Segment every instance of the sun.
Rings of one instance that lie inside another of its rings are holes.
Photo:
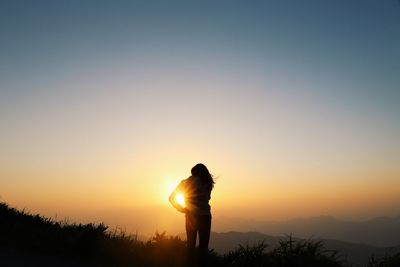
[[[178,193],[176,196],[176,198],[175,198],[177,203],[183,207],[185,207],[185,199],[183,194],[182,193]]]
[[[163,195],[165,194],[165,196],[167,199],[176,188],[176,187],[179,183],[179,180],[171,178],[171,176],[165,176],[163,185],[161,186],[163,189],[162,191],[164,192]],[[185,201],[185,197],[183,192],[181,190],[180,192],[176,192],[174,202],[178,204],[183,207],[186,207]]]

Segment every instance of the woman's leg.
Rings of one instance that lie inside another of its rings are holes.
[[[201,252],[206,253],[208,252],[208,247],[210,235],[211,227],[211,215],[203,215],[198,217],[199,240],[199,248]]]
[[[187,245],[188,249],[193,251],[195,250],[196,242],[197,230],[198,232],[196,218],[191,214],[186,214],[186,227],[187,241]]]

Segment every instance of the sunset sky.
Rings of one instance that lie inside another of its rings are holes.
[[[200,162],[205,163],[217,179],[211,202],[214,218],[241,218],[259,220],[285,220],[290,218],[329,215],[348,220],[362,220],[378,216],[399,216],[400,209],[400,3],[394,0],[371,0],[291,1],[1,1],[0,6],[0,199],[13,206],[60,219],[69,218],[74,221],[104,221],[112,225],[145,232],[155,230],[183,231],[183,217],[168,204],[169,191],[181,180],[189,176],[191,167]]]

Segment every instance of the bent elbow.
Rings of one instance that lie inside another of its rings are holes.
[[[175,194],[171,194],[169,197],[169,202],[173,203],[174,195]]]

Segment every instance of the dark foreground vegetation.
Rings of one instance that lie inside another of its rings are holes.
[[[152,266],[156,267],[191,266],[269,266],[273,267],[296,266],[319,267],[350,266],[343,259],[338,252],[325,250],[323,243],[310,240],[294,240],[290,236],[280,242],[276,248],[269,248],[263,243],[253,246],[238,246],[235,250],[223,255],[211,251],[205,260],[196,255],[189,257],[186,252],[185,242],[178,237],[168,236],[164,233],[157,233],[148,241],[140,241],[134,236],[127,235],[120,231],[109,231],[104,224],[79,224],[64,222],[59,222],[37,215],[33,215],[25,211],[18,211],[4,203],[0,203],[0,266],[19,266]],[[379,258],[371,257],[367,267],[400,267],[400,254],[396,255]]]

